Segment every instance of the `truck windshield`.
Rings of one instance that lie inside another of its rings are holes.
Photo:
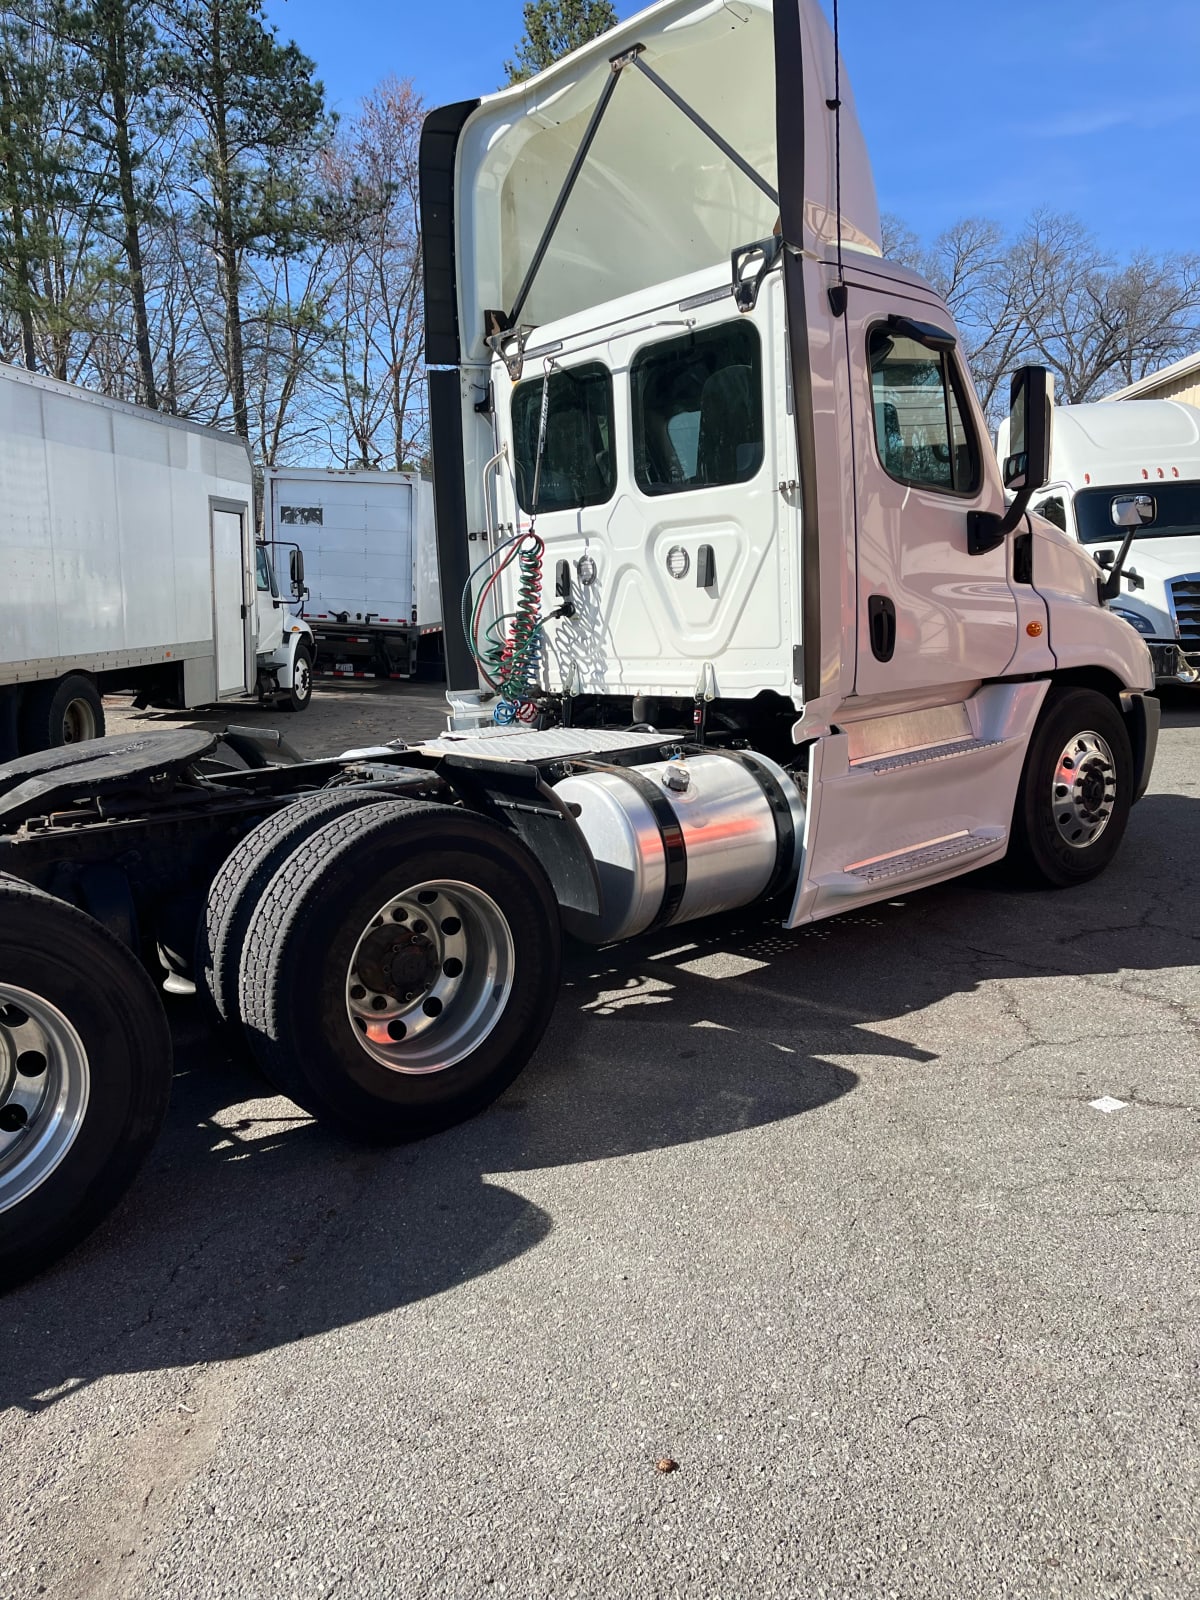
[[[1089,544],[1121,542],[1128,530],[1114,526],[1110,516],[1113,497],[1146,493],[1155,501],[1155,515],[1153,520],[1134,530],[1134,541],[1165,537],[1200,534],[1200,482],[1143,482],[1087,489],[1077,493],[1074,501],[1080,541]]]

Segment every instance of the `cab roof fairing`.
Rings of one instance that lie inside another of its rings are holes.
[[[523,83],[488,97],[464,120],[455,159],[455,248],[463,360],[486,360],[484,312],[510,309],[595,107],[612,73],[611,60],[640,45],[646,62],[774,188],[780,187],[775,135],[776,77],[771,0],[664,0]],[[773,233],[779,210],[642,72],[625,67],[530,292],[520,320],[538,326],[726,261],[735,247]],[[798,4],[803,53],[806,165],[804,239],[790,242],[817,256],[831,257],[837,241],[834,99],[835,65],[832,34],[816,0],[789,0]],[[842,234],[844,247],[879,256],[879,215],[871,170],[845,69],[840,73]]]

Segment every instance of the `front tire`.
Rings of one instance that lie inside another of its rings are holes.
[[[171,1043],[164,1013],[149,977],[134,956],[94,920],[77,909],[20,881],[0,878],[0,1290],[47,1266],[91,1231],[116,1204],[133,1179],[159,1131],[167,1106],[171,1080]]]
[[[351,812],[312,832],[281,864],[256,908],[246,937],[239,975],[240,1007],[249,1040],[267,1077],[302,1107],[362,1139],[385,1142],[421,1136],[460,1121],[485,1107],[512,1082],[533,1052],[552,1014],[558,989],[561,947],[557,905],[541,867],[525,848],[497,825],[457,808],[395,799]]]
[[[292,681],[281,702],[281,708],[289,712],[298,713],[306,709],[311,701],[313,690],[313,654],[306,644],[298,644],[295,654],[292,671]]]
[[[1024,878],[1037,886],[1067,887],[1088,881],[1109,866],[1124,836],[1133,796],[1134,772],[1131,745],[1123,717],[1110,699],[1093,689],[1051,687],[1031,741],[1014,812],[1010,857]]]

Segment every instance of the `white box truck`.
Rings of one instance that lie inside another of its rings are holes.
[[[341,678],[412,679],[421,665],[435,668],[440,661],[442,621],[435,541],[431,483],[416,473],[362,470],[343,472],[316,469],[274,468],[265,473],[266,524],[276,548],[291,545],[303,553],[305,578],[304,614],[313,630],[317,674]]]
[[[316,1115],[369,1140],[411,1138],[473,1114],[509,1085],[537,1046],[556,1002],[563,927],[600,944],[756,903],[792,928],[1002,861],[1034,885],[1084,885],[1111,862],[1151,770],[1158,724],[1149,654],[1134,630],[1100,604],[1097,565],[1075,539],[1024,509],[1048,478],[1050,391],[1045,370],[1025,367],[1012,379],[1012,453],[998,467],[947,305],[918,275],[880,257],[878,212],[853,101],[817,0],[664,0],[519,86],[431,113],[422,130],[420,173],[438,541],[452,692],[465,724],[415,741],[245,772],[210,767],[211,740],[180,731],[64,766],[33,758],[0,768],[0,870],[19,880],[0,891],[0,1036],[19,1071],[0,1090],[0,1272],[28,1271],[75,1239],[127,1183],[162,1116],[168,1073],[160,1001],[129,947],[161,945],[163,921],[197,905],[195,978],[281,1091]],[[74,902],[53,891],[68,853]],[[124,850],[101,814],[120,814]]]
[[[104,732],[103,693],[132,689],[143,704],[192,708],[256,692],[299,710],[311,694],[311,632],[281,594],[267,550],[255,544],[252,466],[246,444],[229,435],[7,366],[0,366],[0,757],[93,738]]]
[[[1200,409],[1175,400],[1132,400],[1116,406],[1105,402],[1054,408],[1049,482],[1032,500],[1030,509],[1078,540],[1106,572],[1111,593],[1108,607],[1146,639],[1158,683],[1195,684],[1200,678]],[[1007,454],[1007,425],[1002,425],[998,445],[1001,455]],[[1125,548],[1120,572],[1115,568]]]

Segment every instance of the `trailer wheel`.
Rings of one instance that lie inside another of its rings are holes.
[[[1124,836],[1133,796],[1133,762],[1128,732],[1120,712],[1104,694],[1085,688],[1051,688],[1027,754],[1013,819],[1011,858],[1026,880],[1041,886],[1066,887],[1092,879],[1110,863]]]
[[[57,681],[34,685],[27,692],[21,709],[20,742],[24,755],[105,736],[105,719],[102,699],[94,682],[86,676],[76,673]]]
[[[247,932],[261,897],[282,863],[305,837],[335,817],[376,802],[380,798],[358,789],[342,788],[307,794],[273,813],[250,832],[227,857],[210,885],[204,912],[198,923],[195,962],[195,979],[223,1023],[235,1023],[238,1013],[238,968]]]
[[[79,910],[24,883],[0,877],[0,1290],[49,1264],[93,1229],[124,1194],[159,1131],[168,1103],[171,1078],[171,1042],[163,1010],[150,979],[135,957],[97,922]]]
[[[419,1136],[455,1123],[487,1106],[516,1077],[540,1040],[554,1007],[561,965],[557,902],[537,861],[497,825],[457,808],[395,799],[328,822],[302,842],[279,868],[254,912],[239,971],[240,1007],[247,1034],[267,1076],[303,1108],[361,1138],[384,1142]]]
[[[313,690],[313,654],[306,644],[299,644],[296,650],[293,665],[291,686],[280,702],[281,709],[297,713],[306,709],[310,702]]]

